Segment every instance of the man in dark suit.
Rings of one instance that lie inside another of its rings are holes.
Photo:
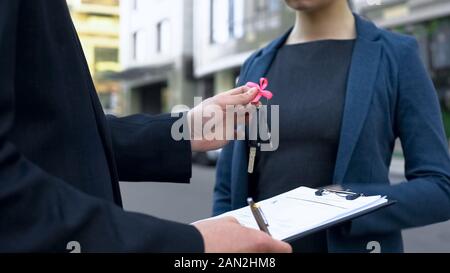
[[[290,246],[273,240],[263,233],[243,228],[233,218],[199,223],[195,225],[184,225],[124,211],[121,207],[121,201],[118,181],[167,181],[187,183],[191,175],[191,150],[202,150],[222,146],[221,142],[194,141],[174,141],[171,136],[171,128],[176,119],[166,115],[154,117],[139,115],[125,118],[105,117],[101,109],[65,0],[0,0],[0,252],[66,251],[67,244],[72,241],[80,242],[82,252],[138,252],[267,251],[290,251]],[[257,94],[242,88],[225,93],[206,102],[222,106],[226,104],[246,104]]]

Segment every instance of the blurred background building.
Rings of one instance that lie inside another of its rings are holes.
[[[195,75],[199,83],[199,94],[208,97],[215,93],[233,88],[241,65],[255,50],[264,46],[269,42],[288,30],[294,19],[294,13],[286,7],[282,0],[194,0],[194,67]]]
[[[129,114],[141,112],[156,114],[169,111],[174,105],[183,104],[192,106],[196,88],[196,83],[194,78],[192,61],[193,57],[193,5],[192,0],[122,0],[120,5],[121,21],[121,37],[120,41],[121,49],[120,59],[124,70],[115,77],[123,82],[125,99],[125,113]]]
[[[121,103],[121,86],[120,82],[109,79],[111,74],[120,71],[119,56],[119,26],[120,22],[119,5],[119,0],[67,0],[74,23],[80,37],[81,43],[102,104],[107,113],[121,114],[123,111]]]
[[[241,65],[250,54],[286,31],[293,24],[294,14],[281,0],[67,0],[87,58],[101,101],[107,112],[122,115],[143,112],[154,114],[169,111],[174,105],[181,104],[192,106],[194,96],[209,97],[217,93],[234,87]],[[395,31],[415,35],[419,42],[422,58],[435,84],[441,101],[447,133],[450,137],[450,45],[450,0],[352,0],[355,11],[372,20],[378,25]]]
[[[390,29],[397,32],[414,35],[419,42],[422,59],[430,74],[433,80],[439,95],[441,103],[447,135],[450,139],[450,0],[355,0],[355,7],[360,13],[376,22],[379,26]]]
[[[167,112],[176,104],[193,105],[193,96],[209,97],[218,92],[233,88],[243,61],[255,50],[286,31],[292,22],[294,14],[279,0],[130,0],[121,0],[121,50],[120,59],[124,70],[114,77],[123,82],[125,98],[125,114],[140,112],[152,113]]]

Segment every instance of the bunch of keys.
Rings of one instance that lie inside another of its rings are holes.
[[[249,139],[248,143],[250,148],[249,151],[248,174],[253,174],[254,172],[257,150],[261,148],[262,144],[268,144],[272,145],[272,140],[271,135],[267,121],[266,117],[266,113],[261,113],[262,106],[258,106],[256,111],[257,117],[256,128],[252,128],[256,130],[256,139]],[[266,126],[267,132],[267,140],[265,140],[260,136],[261,131],[258,127],[262,126],[260,125]],[[251,134],[250,132],[249,135]]]

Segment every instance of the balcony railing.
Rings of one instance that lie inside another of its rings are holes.
[[[72,0],[68,2],[69,6],[71,10],[76,12],[83,13],[99,14],[119,16],[120,13],[119,2],[118,0],[82,0],[76,1]]]

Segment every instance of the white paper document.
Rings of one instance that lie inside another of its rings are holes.
[[[269,225],[268,229],[274,238],[280,240],[285,240],[292,237],[337,221],[381,205],[388,202],[387,197],[377,196],[362,196],[354,200],[348,200],[344,197],[331,193],[321,196],[316,196],[317,189],[313,189],[305,187],[301,187],[296,189],[258,203]],[[249,207],[247,207],[226,213],[217,217],[229,216],[233,216],[243,225],[247,227],[258,229],[258,226]]]

